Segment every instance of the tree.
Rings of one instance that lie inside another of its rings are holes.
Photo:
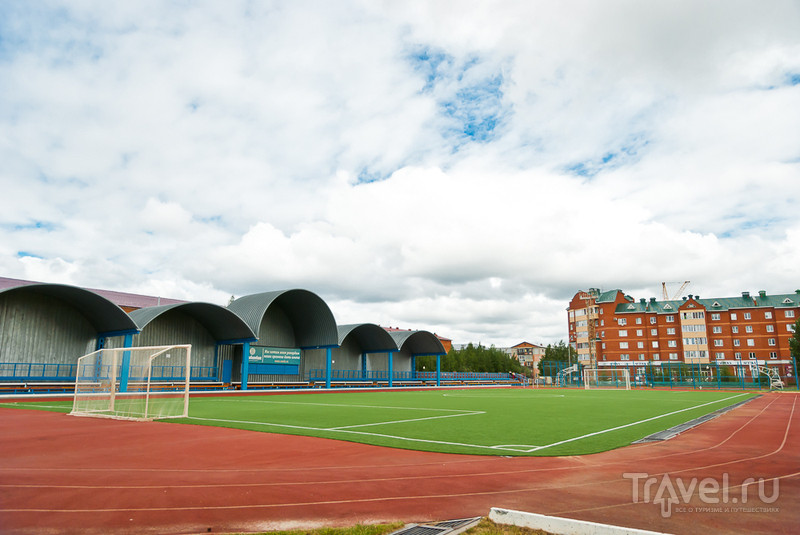
[[[461,350],[452,349],[441,360],[441,371],[506,373],[508,372],[525,373],[521,364],[515,359],[503,351],[494,347],[486,348],[479,343],[477,346],[470,343]],[[435,357],[429,356],[421,356],[416,359],[416,371],[430,371],[435,370]]]
[[[544,357],[540,360],[539,365],[540,375],[547,376],[555,376],[559,370],[567,366],[570,362],[577,363],[577,353],[571,346],[566,345],[562,339],[558,344],[554,346],[550,344],[546,347]]]
[[[792,336],[789,340],[789,345],[791,354],[794,358],[794,365],[797,370],[797,366],[800,361],[800,318],[798,318],[794,324],[793,328],[794,332]]]

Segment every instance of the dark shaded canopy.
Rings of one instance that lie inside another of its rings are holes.
[[[396,343],[399,349],[408,351],[412,355],[428,355],[447,354],[440,340],[433,334],[427,331],[390,331],[389,333]]]
[[[229,309],[215,304],[196,302],[190,302],[143,308],[132,311],[130,316],[141,331],[148,324],[166,312],[177,310],[195,319],[207,329],[209,333],[217,342],[253,340],[257,337],[250,328],[242,319]]]
[[[399,349],[395,341],[386,330],[379,326],[371,323],[363,323],[359,324],[349,324],[338,327],[338,338],[339,346],[342,346],[346,338],[354,338],[357,342],[363,352],[371,352],[396,351]]]
[[[21,293],[33,293],[57,299],[73,307],[86,318],[99,335],[105,335],[134,333],[138,331],[136,324],[121,308],[107,299],[95,293],[85,289],[67,285],[44,283],[40,284],[30,284],[9,288],[0,289],[0,294]]]
[[[327,304],[317,295],[309,291],[301,289],[292,289],[248,295],[235,300],[227,307],[246,322],[253,332],[259,333],[262,321],[269,307],[277,306],[284,311],[293,327],[298,347],[303,348],[326,347],[335,347],[338,343],[338,335],[336,323],[332,313]]]

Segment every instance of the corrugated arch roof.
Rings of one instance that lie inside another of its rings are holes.
[[[73,306],[83,314],[99,335],[134,333],[138,331],[136,324],[121,308],[107,299],[95,293],[85,289],[68,285],[44,283],[36,283],[0,289],[0,293],[9,293],[13,292],[26,293],[34,293],[55,298]]]
[[[347,337],[354,337],[364,352],[370,352],[397,351],[399,348],[394,338],[386,330],[379,326],[371,323],[361,323],[338,326],[338,343],[341,347]]]
[[[399,349],[403,350],[407,350],[413,355],[424,355],[447,354],[443,346],[439,339],[433,334],[427,331],[392,331],[388,333],[395,341]]]
[[[150,307],[135,310],[129,313],[130,317],[134,320],[140,330],[144,329],[148,324],[163,314],[173,310],[178,310],[193,318],[203,325],[217,342],[232,341],[254,340],[256,336],[247,324],[238,316],[227,308],[214,304],[198,302],[189,302]]]
[[[228,305],[229,309],[238,315],[255,333],[259,332],[264,316],[269,308],[273,306],[278,306],[284,311],[292,324],[298,346],[302,348],[325,347],[335,347],[338,342],[338,335],[336,323],[332,313],[328,306],[319,296],[307,290],[299,289],[292,289],[247,295],[237,299]]]

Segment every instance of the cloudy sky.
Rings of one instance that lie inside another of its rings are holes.
[[[800,286],[800,8],[798,1],[362,1],[138,2],[1,0],[0,11],[0,276],[225,304],[231,296],[290,288],[310,289],[328,303],[338,323],[366,322],[434,331],[455,341],[506,346],[523,340],[546,344],[567,338],[566,305],[577,290],[620,288],[635,298],[661,296],[661,282],[692,280],[687,292],[709,297],[737,296],[741,291],[792,292]]]

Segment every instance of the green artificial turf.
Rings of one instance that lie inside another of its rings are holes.
[[[169,420],[176,422],[328,438],[401,448],[441,452],[490,455],[578,455],[610,450],[754,396],[750,393],[710,391],[528,389],[465,389],[418,391],[326,393],[274,395],[245,395],[198,397],[190,399],[189,418]],[[58,404],[44,402],[43,406],[57,410]]]

